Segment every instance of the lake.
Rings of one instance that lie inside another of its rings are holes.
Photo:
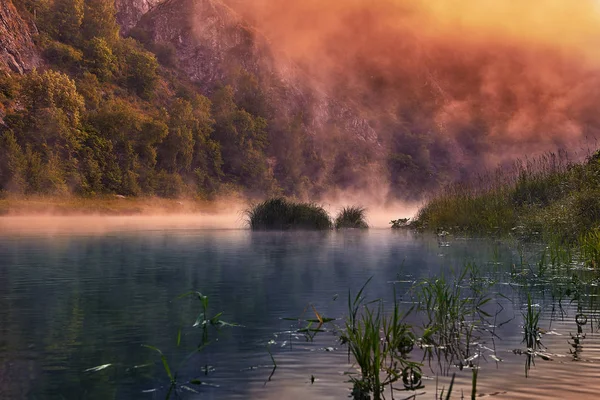
[[[183,217],[174,224],[139,223],[143,218],[112,217],[100,225],[72,218],[67,224],[41,224],[34,218],[0,222],[0,399],[165,399],[170,383],[157,349],[161,350],[181,386],[170,397],[189,399],[344,399],[350,395],[349,373],[356,372],[339,337],[347,312],[348,290],[355,294],[371,276],[366,297],[392,299],[393,287],[406,310],[414,302],[413,284],[420,279],[455,274],[469,261],[479,266],[482,276],[493,282],[489,333],[472,341],[478,371],[477,394],[509,399],[596,398],[600,383],[600,346],[594,292],[587,289],[573,302],[553,295],[568,275],[543,280],[527,278],[534,274],[540,246],[518,251],[514,245],[490,239],[444,238],[387,229],[335,232],[253,232],[243,229],[217,229],[218,224],[200,227]],[[456,373],[453,398],[470,397],[472,369],[423,360],[423,389],[395,392],[395,398],[434,399],[448,385],[452,374]],[[543,357],[537,357],[526,377],[526,354],[518,354],[523,349],[523,313],[527,303],[527,292],[533,295],[534,308],[541,310]],[[192,327],[203,307],[197,298],[179,296],[194,289],[208,297],[208,317],[223,313],[218,319],[238,325],[209,330],[208,344],[199,352],[185,359],[198,344],[202,328]],[[315,314],[338,319],[309,341],[300,330]],[[586,315],[587,324],[578,326],[574,320],[577,313]],[[423,352],[415,351],[411,359],[421,362]],[[419,316],[408,316],[416,325]],[[269,381],[274,366],[270,352],[277,366]]]

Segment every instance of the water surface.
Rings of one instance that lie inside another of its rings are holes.
[[[495,301],[502,305],[493,336],[482,338],[475,345],[485,348],[479,360],[478,393],[506,398],[596,398],[600,341],[591,329],[592,321],[584,327],[583,350],[573,357],[570,333],[577,333],[573,306],[566,302],[562,313],[558,311],[555,300],[542,289],[535,301],[543,311],[544,344],[552,361],[536,360],[536,365],[525,378],[525,357],[512,351],[522,347],[522,311],[526,298],[525,291],[507,278],[507,272],[522,256],[498,241],[453,239],[444,244],[438,238],[380,229],[340,232],[284,232],[255,233],[245,230],[197,229],[190,225],[152,227],[119,223],[100,231],[45,231],[4,229],[0,237],[0,399],[165,399],[169,382],[157,353],[141,345],[152,345],[163,351],[181,383],[196,378],[209,385],[191,386],[197,393],[183,389],[178,394],[181,398],[240,399],[341,399],[349,396],[348,372],[355,371],[335,333],[321,333],[311,342],[294,332],[300,326],[282,318],[304,316],[309,319],[313,305],[321,315],[344,318],[348,290],[356,291],[372,276],[366,296],[390,298],[393,284],[407,307],[411,300],[410,286],[420,278],[447,275],[462,268],[467,261],[475,262],[497,281]],[[221,319],[243,325],[211,332],[210,345],[179,368],[175,368],[198,343],[198,329],[191,328],[200,310],[200,303],[192,298],[177,299],[182,293],[198,289],[209,298],[209,313],[223,312]],[[449,379],[425,361],[425,388],[416,391],[417,398],[433,399]],[[448,372],[457,374],[457,387],[470,394],[471,370],[450,366]],[[272,380],[267,382],[272,366],[268,345],[278,365]],[[413,392],[399,392],[395,398],[406,398]],[[109,364],[97,373],[88,369]],[[179,330],[183,333],[177,347]]]

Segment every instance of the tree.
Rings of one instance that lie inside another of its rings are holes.
[[[126,56],[126,78],[128,86],[136,92],[141,97],[148,99],[152,97],[154,91],[158,81],[158,63],[154,55],[144,50],[136,49],[132,49]]]
[[[113,76],[117,69],[116,58],[112,51],[112,50],[108,43],[104,38],[98,37],[94,37],[86,43],[86,49],[85,53],[86,57],[86,63],[90,71],[96,75],[100,81],[109,81]]]
[[[80,31],[84,17],[84,0],[55,0],[54,5],[51,10],[52,14],[51,21],[51,26],[49,30],[52,36],[59,40],[69,44],[77,44],[80,39]]]
[[[226,86],[217,90],[213,99],[213,113],[216,121],[215,130],[215,137],[221,145],[224,164],[224,172],[242,184],[264,192],[272,190],[274,185],[273,173],[264,151],[268,143],[266,128],[268,123],[264,118],[255,117],[246,111],[238,108],[234,101],[234,95],[232,86]]]
[[[119,100],[113,100],[108,102],[89,118],[92,130],[97,133],[96,143],[90,144],[90,148],[101,143],[105,150],[101,153],[110,152],[110,158],[118,167],[118,176],[113,176],[104,186],[112,191],[127,195],[135,195],[141,193],[140,178],[151,176],[150,172],[156,166],[156,149],[158,145],[167,135],[168,127],[161,121],[148,116],[125,101]],[[154,186],[146,181],[144,188],[150,190]],[[116,173],[111,165],[111,175]]]
[[[90,40],[94,38],[99,38],[104,39],[107,43],[111,44],[117,41],[119,37],[119,27],[116,21],[116,12],[114,0],[85,0],[84,16],[83,23],[83,35],[86,40]]]
[[[7,190],[16,193],[20,193],[24,192],[25,188],[24,171],[25,173],[25,159],[21,148],[17,142],[15,135],[10,131],[6,131],[0,134],[0,191]]]
[[[159,150],[160,158],[160,167],[170,172],[178,172],[182,173],[190,171],[193,157],[195,140],[194,139],[195,133],[199,128],[198,126],[199,122],[195,117],[191,102],[181,99],[176,99],[171,106],[169,112],[168,135],[161,145]]]
[[[79,147],[81,141],[80,122],[85,109],[84,101],[77,91],[74,81],[64,74],[50,70],[40,73],[35,70],[23,79],[20,100],[23,107],[14,114],[7,116],[7,122],[13,129],[18,139],[32,146],[32,150],[45,154],[49,148],[64,159],[71,159],[74,153]]]

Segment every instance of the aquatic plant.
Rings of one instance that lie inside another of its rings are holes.
[[[460,368],[476,368],[474,361],[480,355],[472,349],[472,344],[480,339],[481,335],[486,332],[484,327],[487,318],[493,317],[484,308],[491,300],[489,289],[493,283],[480,277],[478,268],[472,264],[467,264],[460,274],[453,280],[449,281],[443,276],[424,280],[416,284],[415,288],[417,303],[417,310],[424,318],[421,337],[419,343],[424,350],[424,358],[428,358],[430,362],[434,356],[439,360],[445,359],[447,367],[455,364]]]
[[[541,313],[541,310],[532,305],[531,295],[528,292],[527,299],[527,304],[526,311],[522,314],[524,322],[523,327],[524,330],[522,342],[527,346],[526,355],[525,372],[527,376],[532,365],[535,365],[535,356],[540,355],[537,350],[542,347],[540,330],[538,325]]]
[[[287,230],[291,229],[312,230],[326,230],[332,228],[332,222],[330,216],[322,207],[312,203],[305,203],[295,202],[282,198],[274,198],[252,206],[245,212],[247,219],[247,223],[252,230]]]
[[[209,298],[198,291],[191,291],[178,297],[178,299],[193,296],[197,298],[201,304],[201,311],[191,328],[201,328],[201,337],[198,345],[183,358],[178,365],[177,369],[173,370],[165,354],[157,347],[145,344],[143,346],[158,353],[165,372],[170,384],[166,399],[168,400],[175,390],[175,394],[180,384],[178,380],[178,371],[195,355],[201,352],[210,343],[209,338],[209,326],[218,330],[224,327],[232,327],[239,326],[238,324],[226,322],[220,319],[223,312],[219,312],[210,318],[208,313],[209,305]],[[202,385],[207,384],[199,379],[192,379],[185,384]],[[179,329],[176,340],[177,347],[181,346],[181,329]],[[207,376],[209,371],[209,366],[205,365],[203,369]],[[183,386],[187,391],[195,391],[189,387]]]
[[[403,218],[399,219],[390,221],[391,227],[393,229],[400,229],[408,226],[408,221],[409,223],[410,218]]]
[[[414,340],[410,325],[406,323],[404,319],[412,310],[402,313],[394,291],[393,309],[391,314],[386,313],[384,303],[382,299],[366,302],[362,296],[366,283],[353,298],[349,290],[348,297],[348,310],[349,314],[346,320],[344,333],[341,337],[342,343],[348,344],[348,349],[360,371],[360,376],[351,378],[353,385],[352,395],[355,400],[360,399],[372,398],[378,400],[385,398],[384,394],[385,388],[389,386],[392,391],[395,383],[401,380],[406,390],[413,390],[421,387],[421,374],[420,365],[407,359],[412,347]]]
[[[296,331],[298,333],[302,333],[307,341],[313,341],[316,335],[321,332],[325,332],[325,325],[332,322],[336,319],[326,317],[317,311],[316,307],[312,304],[308,304],[304,309],[302,313],[299,317],[285,317],[281,319],[296,322],[300,325]],[[309,308],[313,311],[315,318],[304,318],[305,315]]]
[[[338,214],[335,219],[334,225],[336,229],[344,229],[351,228],[362,229],[366,229],[369,227],[366,221],[366,209],[362,207],[358,206],[349,206],[343,208]]]
[[[597,269],[600,267],[600,230],[594,229],[580,236],[578,242],[581,256],[588,266]]]

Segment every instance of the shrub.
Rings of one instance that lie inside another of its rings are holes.
[[[152,97],[158,81],[158,63],[154,55],[144,50],[131,49],[130,53],[126,57],[126,78],[128,86],[136,92],[141,97],[148,99]]]
[[[358,206],[351,206],[347,207],[344,207],[339,213],[335,219],[335,229],[345,229],[349,228],[366,229],[369,227],[366,221],[366,209],[362,207]]]
[[[331,218],[323,208],[315,204],[309,203],[297,203],[281,198],[274,198],[255,205],[246,211],[249,226],[253,230],[286,230],[293,229],[316,230],[324,230],[332,228]]]
[[[83,53],[79,50],[66,44],[56,41],[49,41],[44,44],[44,48],[43,55],[48,62],[60,68],[70,70],[75,70],[79,68],[83,59]]]
[[[186,193],[187,189],[185,184],[182,178],[179,174],[173,173],[168,173],[164,171],[160,171],[157,176],[157,181],[156,194],[161,197],[166,198],[176,198],[180,197]]]

